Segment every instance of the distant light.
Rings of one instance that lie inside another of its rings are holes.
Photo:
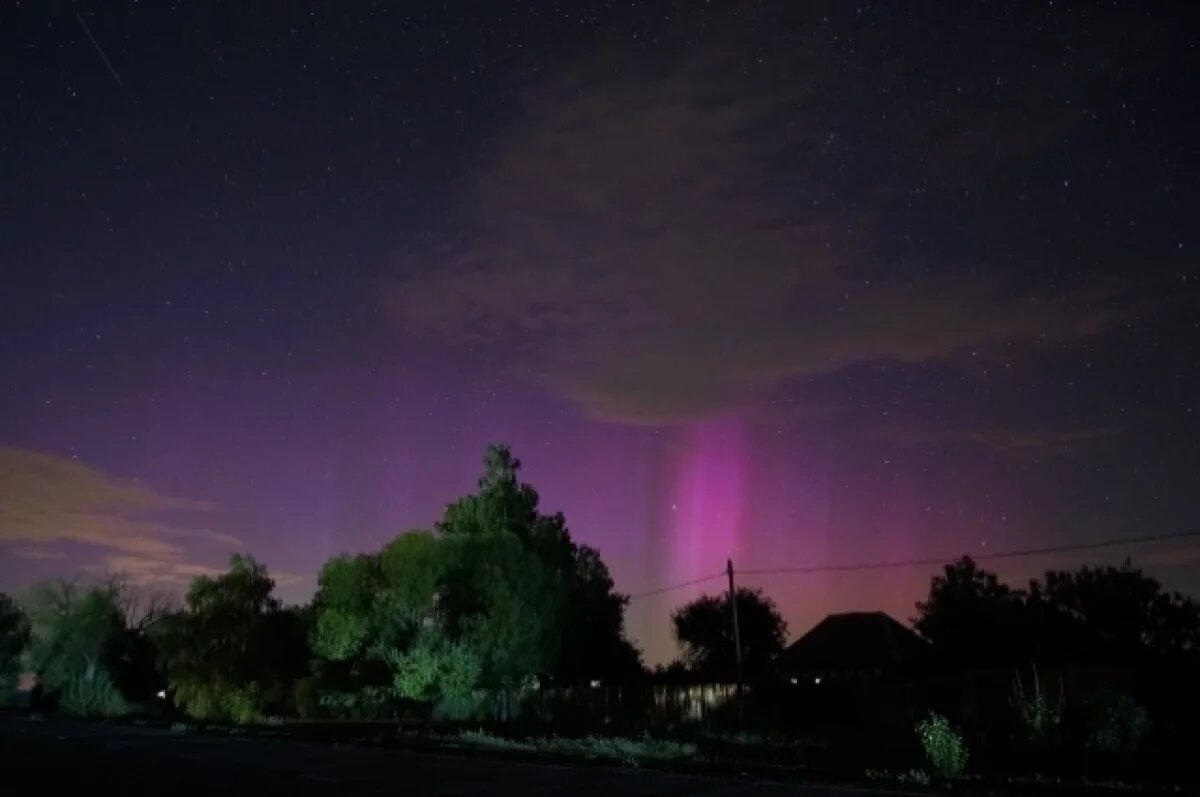
[[[602,685],[602,681],[598,679],[593,679],[595,680],[591,680],[590,684],[592,688],[598,688]]]
[[[158,691],[156,696],[161,699],[165,699],[167,695],[165,690],[161,690],[159,691]]]
[[[798,684],[798,678],[796,677],[791,677],[790,679],[790,683],[794,685]]]
[[[822,684],[821,683],[822,678],[818,676],[813,678],[813,683],[816,685]]]

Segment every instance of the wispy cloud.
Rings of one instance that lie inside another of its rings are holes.
[[[0,543],[24,544],[15,555],[31,559],[63,558],[65,554],[57,547],[67,543],[81,544],[95,550],[98,560],[86,564],[95,567],[116,561],[139,573],[148,574],[152,565],[167,575],[179,575],[201,567],[188,562],[195,546],[205,544],[222,549],[222,555],[242,544],[237,537],[178,520],[181,515],[191,519],[212,509],[209,502],[160,494],[144,483],[118,478],[77,461],[25,449],[0,447]]]
[[[126,555],[111,555],[85,566],[84,570],[95,575],[120,577],[124,582],[134,586],[183,587],[199,576],[215,576],[225,572],[226,568],[176,560]],[[271,571],[270,575],[278,587],[302,583],[306,578],[299,574],[281,571]]]
[[[29,560],[56,560],[65,558],[66,554],[60,551],[31,548],[17,548],[12,551],[12,555],[17,558]]]
[[[907,445],[916,445],[934,443],[951,443],[981,446],[1002,453],[1016,453],[1028,451],[1069,450],[1078,446],[1120,435],[1123,431],[1116,427],[1040,428],[1007,427],[991,428],[956,428],[938,429],[896,425],[879,427],[873,430],[876,435]]]
[[[752,71],[720,45],[695,45],[687,59],[637,54],[618,46],[580,61],[522,94],[520,118],[495,142],[489,167],[463,200],[463,224],[441,244],[405,255],[385,301],[405,329],[475,344],[503,345],[531,373],[596,417],[654,423],[685,420],[749,402],[789,379],[831,373],[858,363],[885,360],[913,363],[949,358],[966,347],[1047,337],[1062,340],[1094,335],[1128,311],[1117,306],[1120,286],[1093,286],[1069,295],[1027,294],[1012,286],[1002,272],[912,273],[881,279],[868,242],[885,206],[856,207],[830,189],[830,166],[853,157],[838,137],[833,52],[817,39],[767,56],[772,68]],[[863,193],[882,203],[884,184],[875,182]],[[968,154],[980,146],[974,138],[956,144]],[[1029,143],[1034,148],[1055,137],[1052,131]]]

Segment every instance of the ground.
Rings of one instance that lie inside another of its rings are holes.
[[[742,797],[841,797],[864,793],[854,789],[774,783],[744,778],[715,778],[598,766],[564,766],[473,757],[326,745],[258,738],[205,736],[144,727],[114,726],[0,716],[0,783],[56,794],[106,795],[110,794],[199,795],[227,797],[246,795],[324,795],[395,794],[467,797],[471,795],[555,795],[619,797],[738,795]]]

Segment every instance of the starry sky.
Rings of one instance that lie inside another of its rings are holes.
[[[1192,3],[882,4],[759,2],[511,3],[5,3],[0,13],[0,270],[0,588],[14,593],[49,575],[117,573],[151,588],[176,588],[242,549],[267,562],[289,601],[310,596],[320,562],[338,552],[371,550],[406,528],[428,528],[448,501],[473,488],[487,442],[509,442],[549,511],[563,511],[576,539],[599,547],[621,590],[636,594],[721,571],[728,556],[743,569],[934,557],[1179,531],[1200,526],[1200,91],[1199,14]],[[796,635],[831,611],[882,608],[906,620],[933,568],[745,578],[775,597]],[[994,564],[1008,578],[1129,555],[1170,586],[1200,593],[1200,545],[1181,542]],[[672,655],[667,612],[720,580],[633,601],[628,626],[653,663]]]

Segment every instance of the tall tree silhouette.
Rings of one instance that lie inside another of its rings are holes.
[[[916,604],[918,615],[913,621],[914,628],[933,644],[936,650],[948,659],[960,664],[1014,664],[1023,662],[1031,652],[1031,641],[1025,628],[1023,595],[999,580],[996,575],[980,567],[969,557],[962,558],[945,566],[942,574],[932,578],[928,599]]]
[[[731,608],[728,593],[717,596],[705,595],[677,609],[671,617],[674,634],[682,650],[683,660],[693,674],[704,678],[731,680],[736,677],[736,660]],[[773,601],[758,589],[738,588],[737,603],[744,672],[748,681],[760,680],[769,674],[774,659],[783,649],[787,628]]]

